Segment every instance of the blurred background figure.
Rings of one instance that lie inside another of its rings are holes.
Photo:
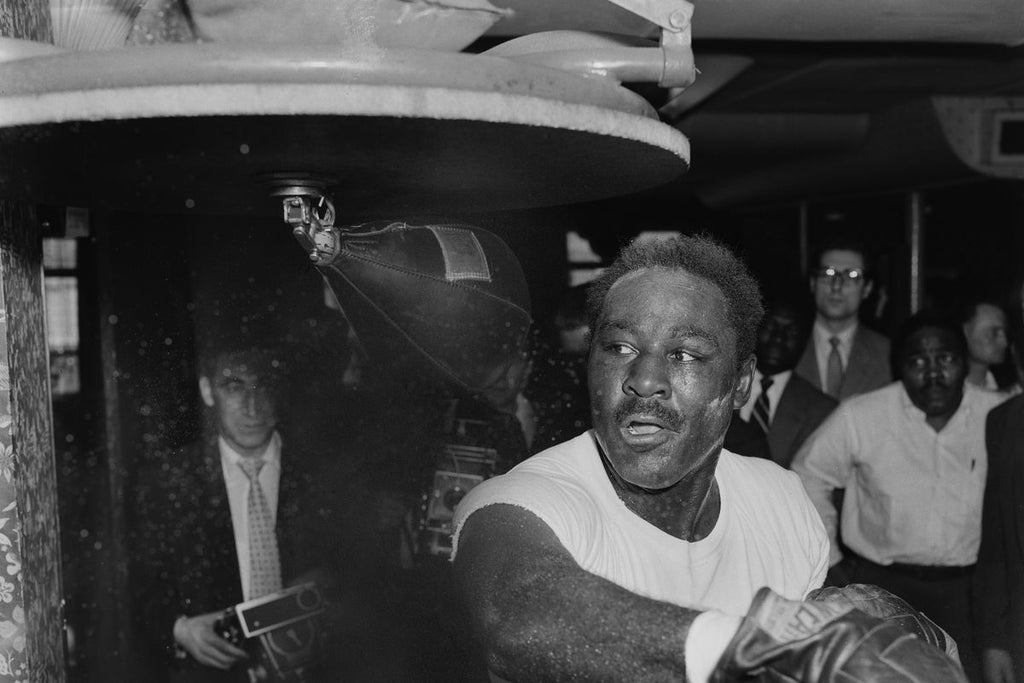
[[[808,436],[818,427],[837,405],[836,400],[818,390],[809,382],[793,372],[810,335],[811,319],[809,312],[792,297],[781,297],[768,304],[767,312],[758,332],[756,348],[757,365],[749,399],[738,412],[741,419],[759,430],[765,435],[772,460],[786,469]]]
[[[1001,305],[992,299],[982,298],[972,298],[965,301],[958,307],[957,316],[963,327],[968,346],[968,369],[967,382],[975,386],[992,391],[1009,390],[1005,363],[1009,346],[1009,340],[1006,315]],[[1009,379],[1011,387],[1015,385],[1012,375]]]
[[[863,325],[858,318],[861,305],[870,296],[873,286],[873,275],[867,247],[853,235],[836,235],[818,246],[810,277],[810,289],[814,298],[816,313],[811,339],[794,371],[818,389],[839,400],[882,387],[892,380],[889,364],[889,342],[887,338]]]
[[[287,368],[283,351],[275,342],[280,336],[241,325],[213,336],[201,349],[198,384],[209,422],[205,438],[154,462],[154,468],[140,475],[138,491],[138,542],[133,553],[137,566],[137,619],[154,655],[165,658],[157,668],[167,680],[178,682],[248,681],[250,670],[258,667],[257,656],[226,640],[219,624],[226,609],[307,581],[315,581],[323,595],[333,599],[339,552],[334,501],[342,496],[317,469],[317,462],[279,432],[281,408],[288,405],[284,390]]]

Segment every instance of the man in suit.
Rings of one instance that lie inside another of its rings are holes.
[[[337,548],[331,537],[339,526],[333,518],[332,501],[340,496],[324,485],[325,479],[314,474],[310,461],[289,449],[277,430],[283,365],[280,354],[253,344],[248,338],[221,339],[202,354],[198,388],[213,427],[210,435],[141,471],[137,493],[140,517],[138,537],[134,550],[137,615],[147,643],[159,654],[165,655],[172,682],[249,681],[250,655],[218,634],[216,625],[226,608],[313,579],[326,592],[331,583],[332,554]]]
[[[982,515],[982,536],[974,582],[975,620],[985,683],[1011,683],[1024,681],[1024,554],[1024,396],[1018,396],[991,410],[986,423],[986,446],[989,466]],[[1017,306],[1015,316],[1021,316],[1021,308]]]
[[[810,287],[817,311],[811,339],[794,371],[816,388],[839,400],[880,388],[892,381],[889,359],[890,348],[888,339],[860,323],[858,317],[861,304],[870,296],[873,286],[866,247],[854,239],[842,237],[825,243],[818,249],[810,279]]]
[[[770,305],[758,331],[756,350],[756,372],[749,399],[739,411],[741,418],[765,434],[772,460],[787,468],[803,442],[824,420],[838,403],[835,399],[824,394],[793,371],[810,333],[810,318],[799,305],[785,300],[778,300]]]

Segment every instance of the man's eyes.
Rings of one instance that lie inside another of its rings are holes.
[[[630,344],[622,342],[612,342],[605,345],[605,349],[611,353],[617,355],[630,355],[638,353],[637,349]],[[667,356],[670,360],[678,362],[686,362],[698,360],[698,356],[691,352],[681,349],[677,349],[668,353]]]
[[[618,342],[607,343],[605,347],[608,351],[618,355],[626,355],[635,352],[635,349],[629,344]]]
[[[950,353],[943,353],[936,355],[936,362],[941,365],[947,366],[956,364],[957,360],[956,354]],[[927,367],[928,361],[926,357],[922,356],[908,358],[907,366],[916,369],[921,369]]]

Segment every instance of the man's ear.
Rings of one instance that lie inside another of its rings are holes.
[[[873,280],[869,280],[865,282],[865,284],[862,293],[862,300],[866,300],[871,294],[873,290]]]
[[[748,401],[754,377],[754,372],[756,365],[756,356],[752,354],[744,362],[740,367],[735,384],[734,401],[733,410],[741,409]]]
[[[205,405],[208,407],[214,407],[214,397],[211,383],[208,377],[204,376],[201,376],[198,381],[201,396]]]

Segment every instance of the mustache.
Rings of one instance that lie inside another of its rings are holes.
[[[682,416],[675,410],[654,399],[645,399],[634,396],[627,398],[615,408],[614,415],[616,422],[621,424],[628,417],[641,415],[655,418],[662,422],[673,431],[678,431],[683,421]]]

